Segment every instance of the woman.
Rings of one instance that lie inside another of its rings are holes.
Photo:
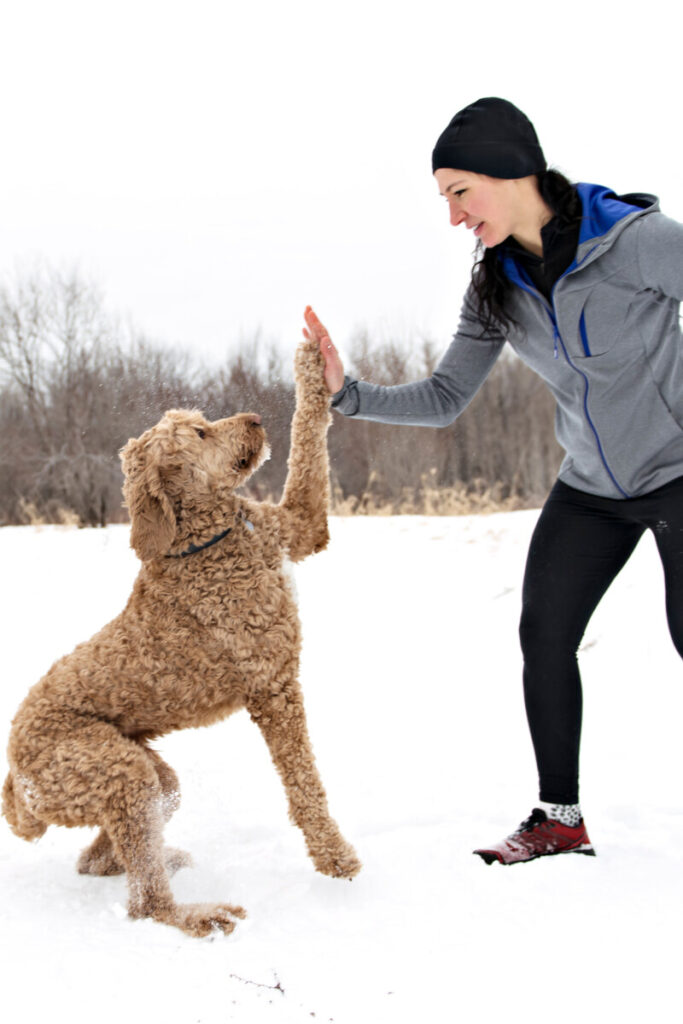
[[[561,175],[548,169],[532,123],[505,99],[480,99],[456,114],[436,143],[432,163],[434,177],[449,206],[451,224],[475,231],[480,255],[465,296],[458,331],[432,376],[413,384],[384,388],[344,377],[342,364],[325,328],[308,306],[304,333],[319,342],[333,406],[343,415],[386,422],[441,426],[451,423],[466,407],[508,343],[546,382],[557,400],[556,433],[567,454],[532,537],[524,580],[520,634],[524,660],[525,705],[539,773],[540,804],[510,837],[476,852],[488,863],[510,864],[568,851],[594,855],[579,805],[578,770],[582,696],[576,652],[591,614],[647,529],[653,530],[664,569],[668,623],[677,650],[683,656],[683,359],[678,317],[683,291],[683,226],[663,216],[654,195],[636,194],[621,197],[595,184],[572,185]]]

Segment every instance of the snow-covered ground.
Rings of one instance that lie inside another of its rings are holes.
[[[598,856],[553,858],[511,868],[486,865],[470,851],[509,832],[530,811],[536,797],[535,770],[523,712],[516,630],[525,550],[537,512],[467,518],[333,519],[331,547],[295,569],[305,638],[302,676],[312,737],[333,813],[365,864],[353,883],[315,874],[298,831],[288,823],[284,796],[260,735],[243,713],[208,729],[187,731],[160,740],[158,747],[180,775],[184,800],[166,832],[170,843],[192,851],[196,865],[175,875],[173,889],[180,901],[224,900],[244,904],[250,916],[229,936],[195,940],[168,926],[127,919],[125,879],[79,877],[73,865],[90,832],[53,828],[36,844],[23,843],[0,821],[2,1003],[27,1022],[158,1021],[167,1024],[266,1024],[414,1022],[629,1021],[677,1017],[683,887],[683,672],[666,631],[661,570],[651,538],[647,536],[593,618],[581,654],[585,694],[582,805]],[[51,663],[121,610],[138,567],[124,526],[95,532],[53,527],[0,529],[2,664],[0,719],[3,736],[23,695]]]

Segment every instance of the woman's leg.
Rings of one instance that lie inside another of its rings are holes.
[[[673,642],[679,654],[683,657],[683,477],[640,499],[644,507],[643,522],[653,531],[663,566],[666,592],[666,611],[669,628]]]
[[[562,804],[578,804],[578,765],[582,710],[582,691],[576,653],[589,620],[604,593],[629,558],[645,528],[643,524],[626,517],[626,503],[585,494],[557,482],[539,518],[530,546],[523,588],[523,605],[520,633],[524,662],[524,690],[527,715],[538,767],[541,801]]]

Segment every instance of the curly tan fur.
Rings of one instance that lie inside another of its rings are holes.
[[[297,395],[287,481],[280,504],[253,503],[233,493],[267,457],[266,437],[258,416],[246,413],[210,423],[197,411],[174,410],[123,449],[124,493],[131,517],[131,543],[143,563],[123,613],[53,666],[23,701],[14,720],[9,743],[10,772],[3,791],[3,811],[15,833],[28,841],[38,838],[50,824],[101,827],[96,839],[80,856],[78,871],[91,874],[128,873],[130,916],[150,917],[202,936],[215,927],[229,933],[243,909],[228,905],[178,905],[173,901],[168,873],[189,862],[188,854],[163,848],[162,829],[180,800],[176,774],[148,744],[155,737],[185,727],[207,725],[245,707],[262,732],[287,793],[291,818],[302,830],[315,868],[328,875],[351,878],[361,865],[330,815],[309,740],[297,670],[301,639],[297,610],[285,577],[285,559],[298,560],[327,546],[328,473],[326,435],[330,420],[328,396],[316,347],[307,341],[298,348],[295,362]]]

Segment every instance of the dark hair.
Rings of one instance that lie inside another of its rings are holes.
[[[475,314],[481,323],[483,337],[496,327],[506,329],[515,322],[507,310],[507,301],[514,286],[504,272],[500,257],[501,245],[485,248],[479,240],[475,252],[478,258],[473,267],[471,279],[475,300]],[[574,225],[581,219],[582,213],[581,203],[575,188],[564,175],[554,170],[546,170],[536,174],[539,191],[543,199],[563,224]]]

